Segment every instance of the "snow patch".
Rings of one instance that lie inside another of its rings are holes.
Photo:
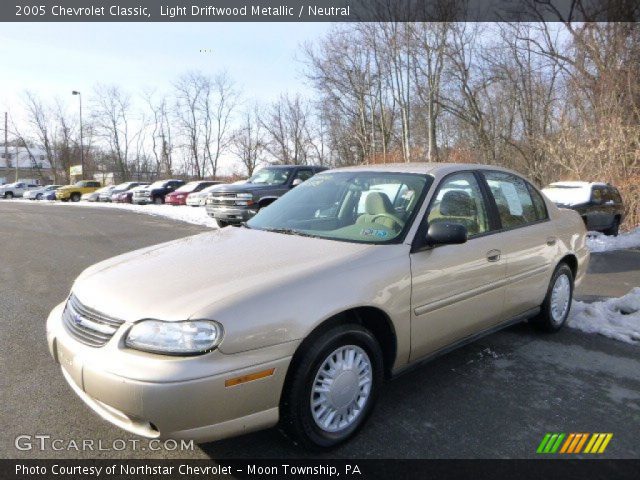
[[[12,202],[18,202],[41,205],[44,204],[55,207],[84,208],[82,207],[113,209],[121,210],[150,215],[212,228],[218,228],[215,220],[207,215],[205,209],[201,207],[162,205],[148,204],[150,205],[140,205],[121,203],[93,202],[81,201],[77,202],[41,201],[35,201],[20,199],[13,199]]]
[[[577,301],[573,302],[567,326],[589,333],[597,333],[624,342],[634,344],[640,344],[640,287],[636,287],[621,298],[613,298],[598,302],[588,303]]]
[[[587,246],[591,252],[603,252],[622,249],[635,248],[640,247],[640,227],[629,232],[620,234],[616,237],[605,235],[599,232],[591,231],[587,233]]]

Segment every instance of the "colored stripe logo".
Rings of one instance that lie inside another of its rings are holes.
[[[613,433],[569,433],[568,435],[564,433],[546,433],[544,436],[537,449],[537,454],[577,454],[581,453],[592,454],[600,454],[604,453],[613,436]]]

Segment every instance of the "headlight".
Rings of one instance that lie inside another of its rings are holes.
[[[236,195],[236,198],[241,199],[251,199],[253,198],[253,194],[249,193],[240,193]]]
[[[144,320],[135,324],[129,331],[125,340],[125,345],[131,348],[155,353],[179,355],[184,354],[193,354],[202,353],[213,350],[220,342],[222,337],[222,326],[216,322],[207,320],[199,320],[170,322],[155,320]]]

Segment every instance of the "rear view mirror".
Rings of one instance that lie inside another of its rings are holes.
[[[426,238],[427,244],[432,245],[461,244],[466,242],[468,234],[465,226],[458,223],[444,221],[431,224],[429,226]]]
[[[292,187],[294,187],[298,186],[303,183],[303,180],[299,178],[295,178],[292,183]]]

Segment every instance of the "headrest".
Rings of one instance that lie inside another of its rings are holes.
[[[470,195],[466,192],[459,190],[453,190],[445,193],[440,204],[440,214],[444,216],[461,217],[470,217],[475,216],[475,205]]]

